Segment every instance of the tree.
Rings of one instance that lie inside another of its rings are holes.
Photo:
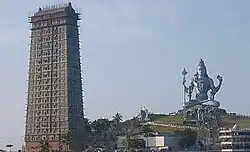
[[[153,129],[152,129],[147,125],[143,125],[142,128],[142,133],[149,135],[149,134],[154,132]]]
[[[87,135],[88,136],[92,134],[91,122],[88,120],[90,119],[84,118],[84,128]]]
[[[62,142],[67,146],[66,150],[67,152],[70,151],[70,145],[72,142],[72,135],[70,131],[67,132],[67,133],[62,136]]]
[[[121,114],[120,113],[116,113],[112,118],[111,122],[110,123],[110,130],[112,130],[112,134],[116,136],[120,135],[124,133],[124,129],[123,131],[124,126],[122,120],[123,122],[123,118]]]
[[[192,129],[185,129],[185,130],[181,132],[182,139],[180,140],[179,145],[183,148],[188,148],[194,145],[196,141],[197,137],[197,132],[195,131],[190,130]]]
[[[92,143],[90,143],[94,146],[92,147],[99,148],[107,148],[108,146],[109,141],[108,140],[108,131],[110,127],[110,123],[111,124],[109,120],[107,119],[98,119],[94,121],[93,121],[90,126],[91,126],[92,132]]]
[[[135,135],[136,134],[140,134],[141,132],[141,125],[139,120],[135,117],[130,120],[128,120],[123,123],[123,127],[125,131],[125,134]]]
[[[49,142],[45,140],[42,140],[39,142],[40,146],[40,151],[43,152],[50,152],[49,148],[50,148]]]
[[[86,150],[93,151],[98,148],[104,149],[108,151],[113,151],[117,145],[116,146],[117,136],[127,135],[127,140],[123,141],[128,145],[128,140],[134,136],[132,135],[139,135],[137,134],[148,133],[146,134],[153,132],[153,131],[149,126],[145,126],[141,125],[140,121],[135,116],[133,119],[127,120],[123,122],[121,121],[123,120],[121,114],[117,113],[116,113],[111,121],[109,119],[103,118],[95,120],[92,122],[85,118],[85,121],[83,127],[85,128],[85,132],[87,135],[87,142],[83,142],[83,149]],[[134,144],[139,144],[140,146],[142,142],[138,139],[130,141],[130,145],[135,146]]]
[[[128,148],[131,149],[140,149],[145,148],[145,140],[137,138],[132,138],[128,139],[127,143],[128,141],[127,145],[128,143]]]
[[[96,120],[91,123],[92,133],[97,134],[99,134],[107,130],[110,126],[110,121],[107,119],[98,119]]]
[[[83,125],[82,123],[84,130],[83,128],[82,136],[84,136],[84,139],[82,143],[82,150],[85,151],[92,150],[91,147],[93,147],[93,140],[94,138],[92,130],[92,126],[91,122],[88,118],[84,118],[83,123]]]
[[[117,124],[119,124],[123,119],[122,115],[120,113],[116,113],[112,118],[114,119],[112,121],[116,123]]]

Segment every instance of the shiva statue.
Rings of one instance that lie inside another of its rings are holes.
[[[216,87],[214,84],[213,79],[209,77],[207,73],[207,69],[203,60],[201,59],[196,69],[196,72],[192,78],[189,86],[186,86],[186,82],[185,75],[188,73],[184,70],[182,73],[184,77],[183,79],[184,95],[184,117],[185,121],[187,120],[191,120],[197,122],[205,123],[214,122],[214,118],[216,118],[217,112],[220,105],[220,103],[214,99],[215,95],[219,91],[222,84],[223,79],[219,74],[217,77],[219,83]],[[186,93],[188,96],[188,101],[186,101]],[[191,96],[194,95],[194,97]]]
[[[186,81],[187,80],[183,79],[184,92],[188,94],[188,102],[204,102],[209,100],[210,101],[214,101],[214,97],[215,95],[219,90],[222,84],[223,79],[222,78],[219,74],[216,78],[220,81],[219,82],[218,86],[215,86],[213,80],[213,79],[208,76],[206,67],[204,61],[201,59],[197,67],[196,72],[191,80],[191,84],[188,87],[185,85]],[[194,91],[195,96],[192,100],[192,95]]]

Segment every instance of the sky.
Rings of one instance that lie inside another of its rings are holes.
[[[72,4],[82,13],[82,21],[80,22],[81,50],[84,75],[85,115],[92,120],[103,117],[110,117],[119,111],[125,119],[135,116],[141,107],[145,106],[153,113],[167,113],[175,111],[181,108],[183,99],[182,80],[181,72],[184,67],[188,72],[187,78],[189,82],[200,59],[203,58],[207,66],[209,76],[214,79],[216,86],[218,82],[215,77],[219,74],[223,77],[223,84],[215,99],[221,102],[221,107],[233,112],[244,114],[249,114],[250,100],[249,92],[250,88],[250,73],[248,60],[250,55],[250,12],[248,8],[250,1],[246,0],[237,1],[231,0],[182,0],[178,1],[174,0],[136,0],[117,1],[113,0],[100,1],[94,0],[73,0]],[[0,28],[0,68],[1,72],[0,79],[0,148],[4,148],[6,144],[11,143],[18,149],[23,142],[24,126],[27,90],[29,44],[29,27],[28,18],[39,6],[43,7],[49,4],[57,4],[63,2],[58,0],[28,0],[24,1],[2,0],[0,12],[1,23]]]

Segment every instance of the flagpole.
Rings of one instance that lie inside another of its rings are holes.
[[[185,85],[187,72],[185,68],[184,68],[182,72],[183,78],[183,92],[184,90],[183,94],[184,98],[183,96],[183,108],[185,106],[186,102],[186,90],[185,92],[186,88]]]

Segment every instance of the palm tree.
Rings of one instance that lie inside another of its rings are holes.
[[[123,120],[123,118],[121,114],[119,113],[117,113],[112,117],[114,122],[118,124],[119,123]]]
[[[70,145],[72,142],[72,135],[70,131],[67,132],[67,133],[62,136],[62,142],[66,145],[67,145],[66,151],[68,151],[66,152],[70,151]]]

